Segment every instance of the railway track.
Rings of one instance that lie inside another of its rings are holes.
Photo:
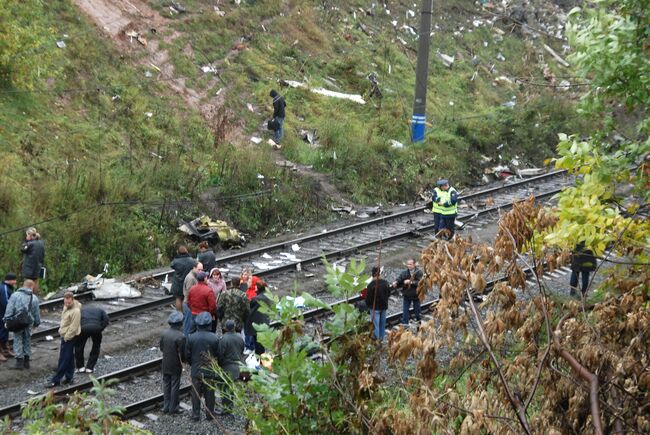
[[[308,235],[290,240],[237,253],[218,257],[216,262],[231,276],[237,276],[245,267],[253,267],[256,275],[268,279],[273,278],[273,282],[281,295],[288,292],[299,279],[303,288],[309,288],[317,293],[322,289],[320,278],[324,270],[322,263],[323,258],[345,262],[345,258],[351,255],[373,255],[373,248],[381,243],[384,249],[389,249],[391,244],[402,242],[406,246],[408,240],[433,231],[432,216],[423,212],[426,207],[419,206],[380,217],[356,223],[320,233]],[[563,170],[554,172],[461,196],[461,202],[470,206],[459,209],[457,221],[468,222],[511,206],[513,201],[534,194],[539,198],[549,197],[557,193],[570,182]],[[144,298],[144,303],[132,300],[122,302],[123,307],[115,306],[108,302],[91,301],[89,305],[98,305],[107,310],[112,321],[157,309],[173,302],[173,296],[161,294],[161,289],[150,288]],[[62,299],[45,302],[42,307],[42,326],[33,333],[33,340],[58,336],[59,311]],[[173,270],[165,270],[144,274],[126,283],[136,284],[153,279],[160,283],[162,278],[168,279]],[[76,296],[89,300],[93,297],[89,291]]]

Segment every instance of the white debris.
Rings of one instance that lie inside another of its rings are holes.
[[[332,91],[321,88],[311,89],[311,91],[318,94],[336,98],[344,99],[352,101],[361,104],[365,104],[365,100],[358,94],[347,94],[339,92]]]
[[[145,116],[149,117],[147,118],[151,118],[153,117],[153,113],[151,112],[145,112]]]
[[[450,67],[452,66],[455,60],[455,56],[449,56],[445,54],[438,51],[437,52],[438,57],[442,60],[442,61],[445,66]]]
[[[150,78],[154,75],[148,70],[146,70],[144,74],[146,76],[144,77]]]
[[[484,23],[481,20],[477,19],[474,19],[472,23],[474,27],[479,27]]]
[[[152,421],[158,421],[158,416],[155,416],[157,415],[151,413],[147,413],[146,415],[145,413],[145,417]]]
[[[300,250],[300,246],[297,244],[293,244],[291,247],[292,251],[295,252],[299,251]]]
[[[250,139],[250,141],[256,144],[258,144],[262,142],[262,139],[258,137],[252,136]]]
[[[247,108],[250,112],[255,113],[255,110],[252,104],[248,103],[247,104]]]
[[[569,90],[571,86],[570,82],[567,80],[563,80],[559,83],[558,88],[559,89],[565,91]]]
[[[40,394],[39,392],[31,390],[32,389],[28,389],[27,392],[27,394],[32,395],[36,395]]]
[[[61,40],[56,42],[57,47],[62,49],[66,47],[66,43],[63,41]]]
[[[204,73],[214,73],[216,74],[218,72],[216,68],[212,65],[204,65],[206,66],[202,66],[201,69]]]
[[[496,60],[502,61],[502,62],[506,60],[502,53],[498,53],[496,57],[498,59]]]
[[[533,176],[542,175],[545,171],[544,169],[540,168],[528,168],[526,169],[521,169],[516,171],[518,176],[525,177],[529,177]]]
[[[413,27],[406,24],[405,23],[402,27],[402,28],[412,34],[410,35],[416,36],[417,34],[414,28]]]
[[[299,260],[295,255],[288,253],[283,253],[285,252],[281,253],[280,252],[280,256],[284,258],[286,260],[293,262],[300,262],[300,258]]]
[[[265,178],[264,175],[263,175],[259,173],[257,175],[258,180],[259,179],[263,179]]]
[[[46,337],[46,341],[53,341],[54,339],[54,337],[50,335],[47,335]]]
[[[397,26],[398,22],[397,20],[393,20],[395,21],[391,21],[391,24],[395,27]]]
[[[149,351],[157,351],[160,349],[157,347],[153,347],[149,348]]]
[[[400,149],[404,148],[404,144],[398,141],[391,139],[388,141],[391,143],[391,147],[396,149]]]
[[[252,262],[253,265],[256,269],[261,270],[266,270],[271,269],[271,267],[268,263],[260,262]]]
[[[107,354],[103,357],[106,359],[113,359],[113,357]]]
[[[272,256],[265,252],[264,252],[261,257],[267,259],[272,259]]]
[[[294,307],[297,308],[301,309],[305,308],[305,300],[302,296],[298,296],[294,298],[290,296],[286,296],[286,300],[289,301],[293,302]]]
[[[511,164],[514,166],[519,166],[519,162],[518,159],[514,158],[511,160]]]
[[[110,278],[111,279],[103,279],[101,283],[93,291],[94,299],[104,299],[127,298],[138,298],[142,296],[140,291],[122,282],[118,282],[114,279]]]
[[[414,11],[409,9],[408,11],[407,9],[406,15],[407,20],[410,17],[415,17],[415,13]]]

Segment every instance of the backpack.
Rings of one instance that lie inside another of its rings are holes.
[[[267,129],[273,131],[275,131],[279,129],[279,124],[276,120],[275,117],[267,122]]]
[[[29,313],[33,297],[31,293],[29,302],[26,308],[20,312],[16,315],[9,319],[5,320],[5,326],[8,331],[13,332],[17,332],[22,330],[28,327],[31,323],[31,319]]]

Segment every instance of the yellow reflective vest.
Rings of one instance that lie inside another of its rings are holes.
[[[452,215],[457,214],[457,204],[452,204],[448,206],[441,205],[445,203],[450,203],[451,199],[451,194],[457,191],[451,186],[446,192],[438,187],[434,189],[437,197],[437,201],[433,201],[432,212],[441,214],[442,215]]]

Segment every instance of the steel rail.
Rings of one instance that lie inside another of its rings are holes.
[[[334,251],[295,262],[292,262],[259,272],[255,275],[262,277],[271,275],[288,270],[295,269],[298,264],[305,265],[321,262],[323,258],[329,259],[342,257],[354,252],[376,245],[380,242],[387,243],[409,237],[413,237],[418,232],[430,230],[434,228],[434,224],[429,224],[413,229],[394,234],[385,238],[372,240],[339,250]],[[140,312],[163,306],[174,301],[174,296],[168,296],[163,298],[109,313],[109,319],[114,320]],[[457,218],[461,222],[465,220],[473,219],[477,216],[483,215],[495,212],[503,209],[512,207],[512,203],[493,206],[475,213]],[[32,335],[32,339],[38,340],[47,337],[48,335],[53,337],[58,336],[58,327],[54,327],[42,330],[39,330]],[[555,189],[551,191],[542,193],[536,198],[542,198],[554,195],[563,189]],[[355,296],[350,302],[359,302],[360,296]],[[307,312],[307,316],[316,315],[319,313],[313,313]]]
[[[268,251],[280,249],[296,244],[326,238],[334,235],[380,224],[424,211],[428,207],[424,206],[419,206],[380,217],[332,229],[325,232],[313,234],[261,247],[229,255],[216,258],[217,263],[223,263],[248,257],[261,254]],[[567,174],[567,170],[558,170],[537,176],[514,182],[510,184],[491,188],[459,197],[459,201],[465,201],[487,195],[497,192],[519,187],[529,184]],[[126,282],[129,283],[147,279],[154,278],[173,273],[174,269],[167,269],[167,270],[150,274]]]

